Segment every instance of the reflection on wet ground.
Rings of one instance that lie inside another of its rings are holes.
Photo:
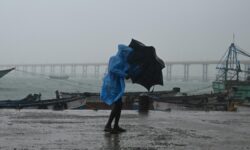
[[[73,149],[77,150],[84,149],[135,149],[185,149],[227,149],[231,150],[236,149],[250,149],[250,145],[249,141],[250,137],[250,112],[214,112],[192,111],[174,111],[169,112],[155,111],[151,111],[144,113],[139,113],[135,111],[122,111],[121,126],[127,130],[127,132],[119,134],[104,133],[103,128],[108,118],[110,111],[106,110],[93,111],[89,110],[74,110],[60,111],[38,110],[0,110],[0,149],[63,149],[69,150]]]
[[[121,149],[120,142],[121,134],[116,134],[104,133],[105,146],[104,149],[117,149],[117,150]]]

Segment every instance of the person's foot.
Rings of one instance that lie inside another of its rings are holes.
[[[104,131],[107,132],[111,132],[113,129],[112,130],[111,126],[105,126]]]
[[[119,127],[114,127],[113,130],[117,132],[126,132],[126,129],[124,129],[118,126]]]

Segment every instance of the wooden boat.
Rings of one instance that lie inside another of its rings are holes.
[[[16,68],[12,68],[10,69],[0,70],[0,78],[1,78],[11,71],[15,69]]]
[[[226,111],[228,108],[228,102],[224,95],[222,94],[202,94],[198,95],[189,95],[171,96],[167,96],[163,97],[155,98],[152,99],[153,105],[155,110],[166,110],[170,108],[178,107],[180,107],[176,109],[183,109],[202,110],[221,110]]]
[[[237,111],[242,112],[249,112],[250,110],[250,102],[244,102],[246,103],[241,103],[236,106],[237,110]]]
[[[86,101],[85,101],[84,97],[75,96],[75,97],[68,98],[52,99],[41,100],[35,99],[26,98],[21,100],[4,100],[0,101],[0,108],[3,109],[49,109],[56,110],[73,109],[77,109],[82,108],[85,104]]]
[[[52,79],[66,80],[70,78],[69,77],[68,75],[50,75],[49,78]]]
[[[149,109],[158,110],[162,110],[167,111],[171,109],[181,109],[204,110],[223,110],[223,111],[228,109],[228,101],[226,97],[225,93],[215,94],[210,94],[190,95],[186,95],[182,93],[179,93],[180,89],[174,88],[172,89],[174,90],[166,91],[157,91],[152,93],[144,92],[126,92],[123,97],[123,109],[133,110],[135,109],[139,109],[140,105],[144,104],[139,102],[144,101],[146,100],[141,98],[144,96],[148,97],[149,102],[148,107]],[[86,102],[85,109],[110,109],[110,106],[107,105],[100,100],[100,94],[98,93],[85,92],[83,93],[77,92],[79,93],[74,93],[60,92],[61,96],[67,98],[69,98],[73,96],[80,96],[85,97]]]
[[[84,97],[86,101],[86,105],[83,107],[86,109],[110,109],[110,106],[106,104],[102,101],[100,99],[100,93],[82,92],[84,93],[78,92],[72,93],[64,92],[60,92],[60,96],[64,98],[68,98],[76,96],[80,96]],[[134,102],[135,104],[138,100],[140,95],[145,94],[145,92],[125,92],[123,97],[122,98],[124,103],[123,104],[123,109],[131,110],[136,108],[135,107]],[[172,90],[166,91],[162,91],[146,92],[146,94],[152,97],[158,97],[174,95],[180,91],[180,88],[173,88]]]
[[[171,90],[167,91],[162,91],[146,92],[126,92],[124,93],[124,97],[132,97],[130,96],[136,97],[142,94],[147,93],[147,95],[153,96],[155,95],[159,96],[174,95],[179,92],[180,92],[180,88],[176,87]],[[90,92],[60,92],[60,96],[64,98],[68,98],[74,96],[76,96],[91,97],[99,99],[100,95],[100,93]]]

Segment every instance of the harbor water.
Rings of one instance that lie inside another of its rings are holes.
[[[196,149],[217,150],[226,149],[230,150],[239,149],[250,149],[250,145],[249,141],[250,135],[249,127],[250,123],[249,117],[250,113],[249,108],[244,111],[231,112],[221,111],[195,111],[176,109],[172,109],[168,111],[151,111],[142,114],[136,110],[123,110],[121,115],[120,126],[128,130],[127,132],[118,134],[105,133],[103,129],[110,113],[110,110],[66,110],[62,111],[22,109],[23,110],[11,109],[0,109],[0,149],[34,150],[39,149],[62,149],[67,150],[78,149],[76,150],[89,149],[93,150],[100,149],[150,149],[154,150],[163,149],[170,149],[191,150]],[[13,73],[0,79],[0,100],[15,99],[21,99],[31,93],[41,93],[43,99],[55,98],[55,90],[67,92],[99,92],[102,84],[101,78],[87,77],[70,78],[67,80],[59,80],[51,79],[46,76],[17,76]],[[164,86],[155,86],[153,90],[171,90],[175,87],[180,87],[182,92],[189,94],[208,93],[212,91],[211,86],[211,82],[206,82],[195,80],[186,82],[180,81],[164,81]],[[147,91],[139,85],[126,82],[126,91]]]
[[[7,75],[0,79],[0,100],[7,100],[9,99],[14,100],[21,99],[25,97],[29,94],[41,93],[42,99],[46,99],[55,98],[55,92],[56,90],[64,92],[100,92],[101,87],[102,83],[102,77],[97,78],[93,77],[70,77],[68,80],[50,79],[49,76],[29,75],[16,75],[14,72]],[[172,90],[172,88],[177,87],[181,88],[181,92],[185,92],[189,94],[200,93],[210,93],[212,90],[211,86],[211,82],[207,82],[195,80],[184,82],[182,80],[176,81],[165,81],[163,86],[157,85],[154,87],[154,91],[161,90]],[[138,91],[147,92],[145,88],[140,85],[131,83],[130,81],[126,81],[126,91]]]

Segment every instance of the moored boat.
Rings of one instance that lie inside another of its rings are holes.
[[[228,103],[226,98],[225,100],[224,94],[220,94],[209,94],[189,95],[182,95],[168,96],[162,97],[155,99],[152,100],[153,104],[155,110],[161,110],[178,109],[182,109],[201,110],[220,110],[224,111],[228,109]]]
[[[19,100],[1,100],[0,103],[0,108],[3,109],[49,109],[56,110],[73,109],[77,109],[82,108],[85,104],[86,101],[85,101],[84,97],[75,96],[75,97],[68,98],[52,99],[41,100],[37,99],[27,99],[27,98]]]
[[[175,94],[180,92],[180,88],[176,87],[171,90],[162,91],[146,92],[126,92],[124,93],[124,97],[137,96],[138,96],[145,93],[148,95],[153,96],[160,96],[171,95],[175,95]],[[90,92],[60,92],[60,96],[64,98],[68,98],[74,96],[80,96],[89,97],[93,97],[93,99],[100,99],[100,93]]]
[[[125,92],[123,97],[122,98],[124,103],[123,104],[123,109],[131,110],[135,109],[135,108],[134,104],[138,102],[139,96],[143,94],[146,94],[151,97],[161,97],[173,95],[180,92],[180,88],[179,88],[176,87],[171,90],[167,91],[162,91],[146,92]],[[60,96],[64,98],[69,98],[73,96],[80,96],[85,97],[86,103],[87,104],[83,107],[86,109],[110,109],[110,106],[106,104],[102,101],[100,99],[100,93],[84,92],[83,93],[79,92],[72,93],[66,92],[60,92]]]
[[[7,74],[11,71],[15,69],[16,68],[9,68],[11,69],[0,70],[0,78],[1,78]]]
[[[70,78],[69,77],[68,75],[50,75],[49,78],[52,79],[66,80]]]
[[[232,99],[235,101],[242,102],[249,101],[250,99],[250,77],[249,79],[250,68],[247,69],[247,66],[245,62],[244,66],[245,64],[245,69],[244,71],[241,67],[242,65],[240,60],[239,59],[239,55],[244,56],[248,59],[244,60],[246,62],[249,60],[250,54],[238,47],[235,43],[231,43],[231,44],[226,53],[222,58],[220,62],[217,66],[216,69],[220,69],[219,70],[216,80],[212,83],[212,88],[213,86],[214,93],[221,93],[226,91],[232,93],[233,91]]]

